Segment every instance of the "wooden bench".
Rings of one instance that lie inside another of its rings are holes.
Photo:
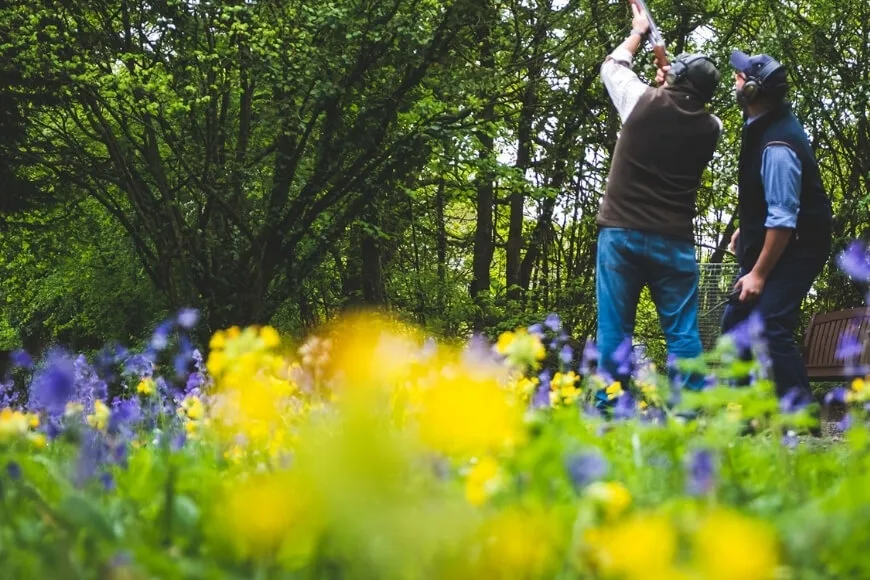
[[[862,354],[854,364],[870,366],[870,308],[862,307],[814,315],[805,332],[802,353],[809,377],[812,381],[833,381],[849,379],[845,367],[846,361],[836,356],[842,335],[853,332],[857,327],[857,338],[864,346]]]

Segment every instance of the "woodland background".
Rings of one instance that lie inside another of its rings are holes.
[[[56,342],[88,353],[112,340],[135,345],[164,317],[182,307],[198,307],[203,313],[202,338],[220,327],[269,322],[289,333],[300,333],[348,307],[369,305],[390,307],[444,337],[494,332],[558,313],[572,336],[580,340],[595,333],[595,220],[620,122],[599,78],[600,62],[630,31],[630,7],[624,0],[521,1],[505,0],[234,0],[97,0],[63,2],[4,0],[0,10],[0,349],[24,347],[37,352]],[[699,193],[698,254],[702,261],[729,261],[741,115],[734,101],[729,55],[733,48],[772,54],[788,65],[795,110],[808,129],[836,210],[836,251],[867,234],[870,167],[870,7],[866,2],[819,0],[649,1],[671,54],[702,49],[714,57],[724,78],[712,107],[727,129]],[[832,261],[805,305],[805,313],[862,305],[863,291],[841,274]],[[638,320],[638,337],[659,357],[662,349],[654,309],[645,294]],[[652,54],[644,47],[635,68],[645,80],[653,80]]]

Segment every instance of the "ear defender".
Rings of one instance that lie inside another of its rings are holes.
[[[682,53],[671,63],[671,67],[666,74],[666,80],[669,85],[673,85],[681,81],[687,76],[690,64],[702,60],[711,60],[703,55],[691,55],[687,53]]]
[[[783,68],[781,64],[775,60],[770,60],[756,75],[748,76],[741,89],[742,96],[746,103],[751,103],[757,100],[763,92],[765,81],[774,73]]]

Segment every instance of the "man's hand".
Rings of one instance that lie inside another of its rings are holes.
[[[633,14],[632,23],[632,29],[637,31],[645,35],[648,33],[650,28],[649,21],[644,11],[636,4],[632,2],[631,6]]]
[[[757,300],[762,292],[765,285],[765,279],[754,271],[750,271],[736,282],[734,288],[741,291],[739,298],[739,302],[753,302]]]
[[[729,246],[729,251],[736,254],[736,247],[740,232],[740,228],[737,228],[732,235]]]
[[[664,85],[666,82],[666,77],[668,70],[672,67],[669,65],[662,67],[658,67],[657,70],[655,80],[658,85]]]

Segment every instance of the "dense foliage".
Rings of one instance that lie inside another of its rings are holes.
[[[594,333],[594,220],[619,124],[597,74],[601,61],[629,30],[628,3],[595,1],[529,2],[506,0],[431,2],[280,2],[265,0],[53,2],[7,0],[0,5],[0,167],[6,187],[0,209],[0,348],[27,347],[41,351],[57,341],[87,349],[107,340],[145,340],[148,328],[182,305],[202,310],[201,345],[215,330],[234,324],[267,323],[299,335],[348,306],[363,304],[393,307],[441,335],[456,336],[474,329],[495,333],[558,311],[571,334],[580,340]],[[727,3],[650,1],[672,54],[697,48],[713,55],[724,76],[713,106],[727,130],[699,195],[698,252],[702,260],[727,261],[735,197],[733,188],[740,115],[733,101],[727,56],[734,47],[776,55],[788,65],[796,111],[809,130],[836,207],[838,247],[865,234],[870,163],[868,9],[866,3],[813,0],[796,5],[771,1]],[[860,305],[860,292],[833,268],[828,269],[808,302],[807,312]],[[654,311],[645,297],[636,335],[660,361],[662,352]],[[641,51],[637,70],[652,79],[651,54]]]

